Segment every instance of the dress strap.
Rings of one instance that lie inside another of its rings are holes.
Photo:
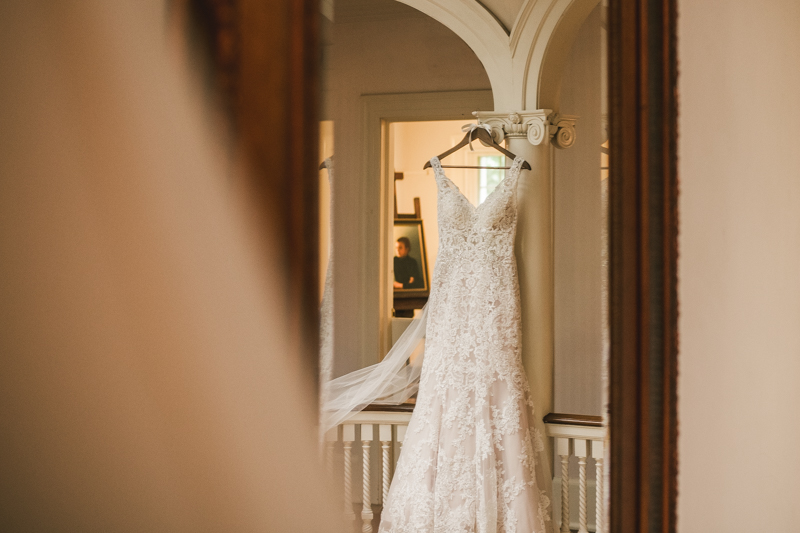
[[[446,186],[446,181],[444,171],[441,165],[441,162],[437,156],[435,156],[429,160],[434,171],[434,176],[437,184],[440,189]]]
[[[521,170],[521,166],[526,161],[520,156],[516,156],[512,163],[509,174],[515,176],[513,177],[518,177]]]
[[[521,167],[525,160],[521,156],[517,156],[513,161],[509,169],[505,179],[503,181],[509,186],[516,187],[519,175],[521,171]]]

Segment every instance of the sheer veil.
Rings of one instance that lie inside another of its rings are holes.
[[[422,309],[420,317],[414,319],[381,362],[334,379],[323,385],[322,389],[323,393],[320,427],[321,435],[346,420],[351,414],[362,410],[369,404],[396,405],[403,403],[417,392],[422,367],[427,318],[427,306]]]

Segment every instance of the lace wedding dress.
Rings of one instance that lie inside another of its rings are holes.
[[[534,409],[520,357],[520,301],[514,247],[517,218],[516,190],[522,159],[516,157],[506,177],[480,207],[473,206],[445,174],[437,157],[432,162],[438,187],[439,249],[427,311],[427,335],[417,401],[381,519],[380,533],[550,533],[550,478],[538,413]]]

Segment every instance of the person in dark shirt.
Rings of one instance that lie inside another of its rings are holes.
[[[406,237],[400,237],[395,244],[396,252],[394,259],[394,272],[395,280],[393,286],[397,289],[412,289],[424,287],[422,276],[420,274],[419,266],[416,260],[408,255],[410,248],[410,240]]]

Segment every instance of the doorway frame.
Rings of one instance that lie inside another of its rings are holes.
[[[393,192],[393,170],[389,168],[391,158],[383,155],[389,153],[389,124],[396,122],[412,122],[450,120],[476,121],[472,111],[493,109],[492,90],[479,90],[378,94],[361,96],[363,147],[361,166],[363,174],[360,206],[379,205],[379,210],[363,209],[361,215],[362,241],[365,247],[365,257],[369,263],[362,278],[360,314],[359,319],[362,340],[361,357],[362,367],[377,363],[391,347],[392,285],[389,275],[390,270],[392,233],[394,215]],[[380,176],[379,180],[366,179],[370,176]]]

